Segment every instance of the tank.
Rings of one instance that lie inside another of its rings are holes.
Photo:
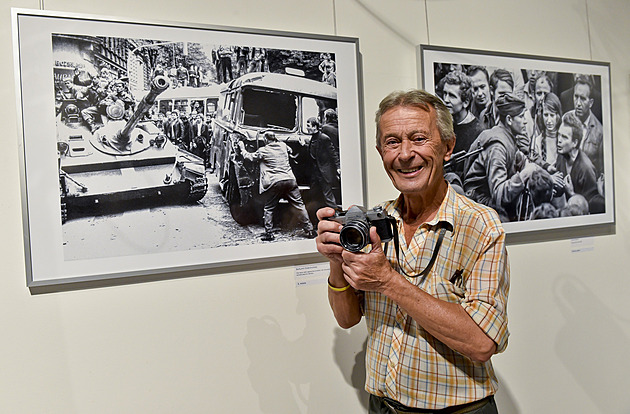
[[[96,215],[141,208],[154,204],[193,203],[200,200],[208,190],[203,159],[178,147],[167,139],[159,128],[146,118],[157,97],[171,85],[167,77],[159,76],[152,80],[150,90],[138,105],[127,121],[123,119],[125,108],[118,103],[107,106],[107,115],[100,115],[102,127],[89,126],[82,120],[80,106],[72,102],[64,102],[58,117],[58,158],[62,222],[79,215]]]

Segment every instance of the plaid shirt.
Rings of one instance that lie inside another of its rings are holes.
[[[454,227],[454,232],[446,232],[438,257],[431,271],[426,277],[408,278],[411,283],[441,300],[460,304],[475,322],[497,345],[497,353],[506,349],[509,334],[507,327],[507,302],[509,287],[509,271],[504,231],[495,211],[456,193],[450,186],[434,220],[420,226],[416,231],[410,247],[406,245],[401,220],[401,198],[383,204],[384,210],[397,219],[400,244],[400,263],[408,275],[420,274],[428,264],[438,237],[441,222],[448,222]],[[389,298],[377,292],[364,292],[364,312],[369,334],[366,358],[366,390],[375,395],[389,397],[407,406],[434,410],[475,401],[496,393],[498,384],[491,362],[479,363],[449,348],[426,331]],[[386,254],[393,267],[399,270],[394,247],[391,242],[386,249]],[[449,281],[457,270],[462,270],[462,281],[453,283]]]

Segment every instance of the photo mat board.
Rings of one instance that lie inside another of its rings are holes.
[[[305,237],[300,211],[282,199],[274,211],[273,241],[263,241],[263,205],[267,199],[259,184],[260,164],[243,159],[241,149],[252,153],[265,145],[265,132],[271,132],[291,150],[289,160],[310,222],[316,226],[314,212],[326,202],[318,183],[321,179],[309,146],[312,131],[307,130],[307,117],[316,117],[323,125],[336,114],[338,139],[334,152],[340,163],[332,185],[338,205],[364,204],[360,58],[357,39],[353,38],[177,23],[149,22],[99,16],[13,9],[14,54],[20,133],[22,197],[27,281],[29,287],[49,286],[204,269],[317,255],[314,240]]]
[[[417,48],[420,68],[419,82],[424,89],[441,97],[453,115],[456,135],[456,147],[452,158],[445,171],[445,177],[464,194],[497,210],[508,234],[610,223],[614,223],[613,160],[610,67],[608,63],[424,45]],[[525,103],[525,112],[516,116],[504,116],[502,120],[494,102],[508,92]],[[511,136],[517,151],[506,165],[502,156],[497,157],[496,147],[507,136]],[[530,163],[535,164],[529,171],[537,170],[532,179],[520,180],[513,176]],[[573,133],[569,125],[580,125],[582,132]],[[574,141],[573,135],[582,137]]]

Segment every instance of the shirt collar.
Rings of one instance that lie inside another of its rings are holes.
[[[422,223],[421,226],[426,225],[431,227],[435,227],[442,223],[448,223],[448,227],[454,228],[455,220],[455,211],[457,203],[456,194],[455,190],[451,186],[449,182],[448,184],[447,192],[434,218],[428,222]],[[398,198],[392,203],[393,210],[391,214],[396,220],[402,221],[402,204],[403,196],[401,193]]]
[[[592,111],[589,111],[589,114],[585,121],[582,123],[584,128],[587,129],[588,129],[591,124],[592,119],[593,115]]]

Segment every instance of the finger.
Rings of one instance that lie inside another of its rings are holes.
[[[336,237],[338,238],[338,234],[340,231],[342,226],[341,224],[334,221],[326,220],[320,220],[317,227],[318,233],[319,235],[326,233],[332,233],[337,235]]]
[[[381,252],[382,250],[382,242],[380,237],[377,232],[376,227],[372,226],[370,229],[370,238],[372,246],[371,252]]]
[[[320,209],[319,209],[316,214],[318,219],[321,220],[331,217],[335,215],[335,211],[333,208],[329,207],[324,207]]]

